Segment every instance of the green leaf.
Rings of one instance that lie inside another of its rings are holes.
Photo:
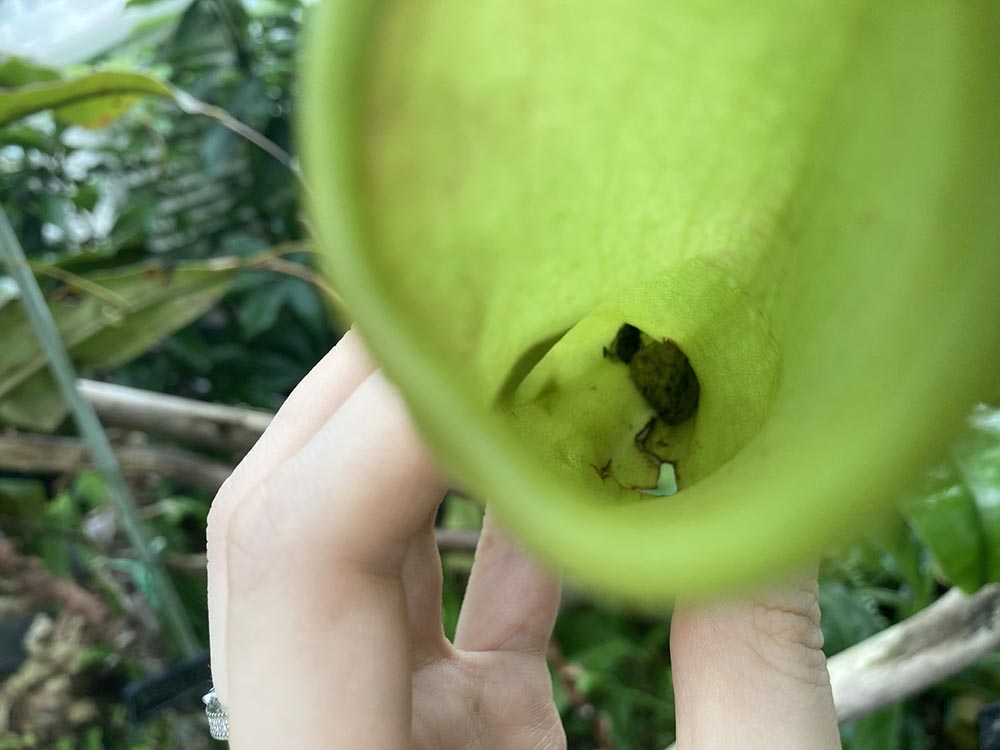
[[[901,745],[902,704],[897,704],[879,711],[856,721],[842,729],[842,737],[845,750],[902,750]]]
[[[594,586],[650,601],[741,586],[802,562],[887,512],[913,478],[937,459],[971,405],[997,388],[1000,237],[1000,78],[994,74],[1000,8],[994,1],[850,0],[804,5],[793,0],[593,3],[465,2],[382,4],[343,0],[322,5],[313,16],[305,61],[303,152],[312,187],[312,217],[337,287],[443,463],[535,551]],[[654,414],[622,361],[604,354],[624,322],[682,349],[698,377],[701,398],[693,419],[643,434]],[[664,457],[675,461],[679,493],[652,500],[635,490],[650,486]]]
[[[73,485],[74,499],[87,511],[108,506],[109,502],[107,483],[105,477],[95,470],[86,470],[78,473]]]
[[[105,746],[104,739],[104,735],[102,727],[88,727],[84,732],[81,744],[81,750],[104,750]]]
[[[836,581],[821,581],[820,589],[821,623],[824,636],[824,651],[828,656],[832,656],[861,641],[879,631],[879,624],[874,615],[866,605],[860,593]]]
[[[953,463],[946,463],[929,472],[919,495],[903,503],[901,508],[908,522],[935,559],[945,576],[954,584],[969,592],[974,592],[987,581],[987,547],[981,518],[975,501],[962,481]]]
[[[974,409],[969,421],[969,430],[960,437],[953,450],[954,461],[965,488],[974,500],[980,521],[986,559],[986,581],[1000,581],[1000,410],[981,404]]]
[[[70,199],[63,195],[53,194],[42,195],[39,201],[37,208],[37,212],[40,219],[64,229],[68,226],[70,218],[72,215],[72,203]]]
[[[98,189],[94,184],[84,184],[79,187],[73,198],[73,203],[79,208],[88,211],[92,211],[95,207],[100,197]]]
[[[14,88],[0,89],[0,126],[34,113],[55,108],[58,116],[63,122],[90,127],[104,127],[125,113],[138,96],[150,95],[175,99],[177,94],[169,85],[152,76],[134,72],[95,71],[84,75],[68,79],[37,80]]]
[[[103,644],[94,644],[85,648],[81,654],[78,667],[82,672],[92,666],[98,665],[110,658],[114,658],[117,653],[113,647]]]
[[[15,123],[0,130],[0,145],[6,146],[11,145],[19,146],[25,149],[37,149],[46,153],[50,153],[55,145],[55,138],[34,128]]]
[[[968,421],[968,427],[953,444],[949,460],[937,467],[928,474],[919,493],[901,505],[904,515],[933,556],[944,574],[956,585],[971,593],[989,581],[1000,581],[1000,512],[1000,410],[981,404],[975,407]]]
[[[263,287],[264,293],[248,297],[238,310],[238,320],[246,340],[251,340],[273,327],[279,315],[289,299],[289,285],[282,283],[284,279],[272,280]]]
[[[83,516],[70,491],[63,491],[51,500],[44,508],[46,524],[56,530],[75,531],[82,526]],[[39,541],[40,555],[49,571],[60,577],[69,577],[71,573],[71,547],[73,543],[68,539],[55,534],[47,534]]]
[[[42,525],[47,499],[47,492],[44,484],[38,480],[3,477],[0,481],[0,516],[22,522],[28,525],[24,530],[15,527],[6,531],[28,539],[36,539],[37,526]]]
[[[89,274],[83,278],[102,291],[101,297],[78,286],[74,291],[62,286],[48,295],[48,302],[65,345],[76,364],[84,368],[111,368],[123,363],[145,351],[157,342],[203,314],[221,298],[242,266],[242,261],[218,259],[210,262],[189,263],[166,269],[151,263]],[[53,430],[65,416],[65,409],[21,305],[9,304],[0,310],[0,339],[6,343],[0,352],[0,418],[15,425],[44,430]]]
[[[29,84],[54,81],[60,78],[58,71],[17,57],[10,57],[0,62],[0,86],[5,88],[21,86]]]
[[[444,512],[439,527],[446,529],[482,529],[484,512],[482,507],[473,501],[456,493],[449,493],[444,502]]]

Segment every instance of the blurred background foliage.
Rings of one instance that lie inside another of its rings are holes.
[[[0,127],[0,199],[46,293],[69,351],[84,377],[211,402],[273,410],[344,330],[330,295],[317,282],[297,177],[291,169],[215,120],[185,112],[168,98],[119,96],[18,118]],[[0,544],[9,545],[0,554],[0,749],[203,748],[210,745],[198,700],[187,699],[134,721],[136,691],[165,675],[176,677],[167,694],[198,686],[204,664],[177,678],[175,654],[156,624],[156,592],[121,535],[100,476],[86,469],[16,471],[0,471]],[[971,592],[1000,577],[1000,411],[982,404],[970,416],[968,429],[901,503],[898,521],[826,558],[821,567],[821,600],[827,654],[834,655],[930,605],[953,584]],[[139,19],[107,50],[85,39],[50,56],[0,61],[0,100],[27,87],[100,69],[145,71],[228,113],[291,154],[296,99],[295,58],[307,3],[303,0],[133,0],[126,11]],[[673,740],[673,707],[668,648],[669,619],[588,598],[569,589],[550,653],[555,696],[565,721],[570,748],[663,748]],[[978,710],[1000,698],[1000,654],[995,654],[914,698],[843,726],[845,746],[852,750],[976,748]],[[211,490],[149,470],[130,474],[131,488],[203,643],[206,637],[204,530]],[[38,352],[9,278],[0,275],[0,416],[7,436],[75,435]],[[453,629],[472,555],[461,552],[446,554],[443,614],[447,631]],[[482,520],[476,504],[449,494],[438,521],[445,530],[475,530]],[[233,465],[242,452],[230,446],[202,446],[198,454],[220,465]],[[150,446],[166,442],[116,427],[111,433],[118,446]],[[92,612],[82,632],[60,613],[76,606]],[[0,20],[28,12],[19,0],[0,0]]]

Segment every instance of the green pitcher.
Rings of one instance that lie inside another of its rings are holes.
[[[942,450],[970,406],[1000,386],[1000,10],[995,0],[601,0],[327,0],[313,16],[305,60],[303,150],[314,222],[331,274],[370,346],[407,399],[415,418],[458,483],[485,501],[536,553],[599,590],[649,602],[746,586],[811,558],[888,507]]]

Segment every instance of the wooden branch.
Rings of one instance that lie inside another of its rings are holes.
[[[435,529],[435,534],[438,547],[440,552],[474,552],[478,543],[480,531],[476,530],[454,529]]]
[[[102,421],[107,424],[174,439],[187,443],[244,453],[256,442],[273,417],[272,413],[262,410],[215,404],[118,385],[83,379],[79,379],[78,384],[79,391],[94,407]]]
[[[232,472],[232,467],[177,448],[144,446],[116,446],[114,452],[126,474],[157,474],[188,487],[216,491]],[[20,433],[0,434],[0,470],[28,473],[74,473],[93,464],[89,450],[83,441],[75,438],[32,435]]]
[[[990,584],[970,596],[954,588],[925,610],[830,658],[829,666],[838,719],[843,722],[862,716],[921,691],[971,665],[990,652],[1000,647],[1000,584]]]
[[[233,467],[180,449],[158,446],[117,446],[115,451],[126,474],[157,474],[189,487],[216,491],[233,471]],[[74,473],[92,464],[86,446],[79,439],[12,432],[5,434],[0,433],[0,471],[15,471],[21,473]],[[479,530],[453,529],[436,529],[436,539],[441,552],[474,552],[479,538]],[[190,561],[174,562],[174,567],[193,567]]]

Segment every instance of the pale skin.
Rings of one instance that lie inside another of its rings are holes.
[[[229,710],[233,750],[313,749],[433,750],[562,750],[567,743],[553,700],[545,653],[557,612],[561,583],[518,549],[488,514],[453,644],[444,637],[441,622],[441,566],[431,524],[447,485],[399,399],[351,331],[296,388],[261,439],[218,493],[208,521],[209,595],[212,673],[217,693]],[[840,745],[820,629],[815,578],[745,599],[677,609],[672,620],[671,647],[679,750],[713,748],[833,750]]]

